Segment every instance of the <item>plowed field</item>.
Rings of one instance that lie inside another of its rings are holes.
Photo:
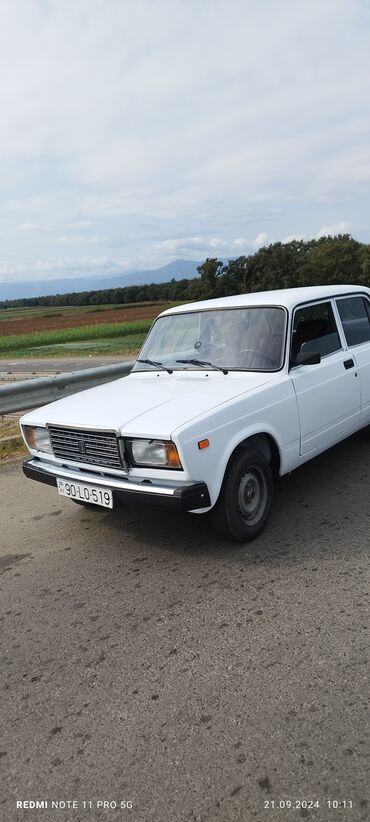
[[[106,311],[100,309],[95,312],[79,312],[78,308],[64,314],[59,312],[54,315],[38,317],[36,309],[33,316],[19,317],[0,319],[0,336],[13,335],[39,331],[81,327],[89,325],[98,325],[104,323],[116,323],[130,322],[136,320],[154,319],[168,304],[155,305],[126,308],[110,309]]]

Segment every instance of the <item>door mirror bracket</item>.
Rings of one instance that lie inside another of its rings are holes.
[[[299,353],[298,353],[295,359],[291,361],[291,367],[299,366],[304,365],[319,364],[321,361],[321,354],[317,351],[314,352],[310,351],[304,351]]]

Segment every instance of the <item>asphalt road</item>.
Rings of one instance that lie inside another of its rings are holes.
[[[0,373],[29,374],[56,373],[67,372],[106,365],[124,361],[129,358],[117,355],[110,357],[95,356],[87,357],[67,357],[62,358],[50,357],[44,359],[40,358],[16,358],[4,359],[0,358]]]
[[[362,432],[278,482],[274,510],[267,531],[251,546],[235,546],[212,535],[207,517],[168,514],[139,508],[87,511],[62,498],[52,489],[23,479],[18,461],[0,466],[1,531],[0,571],[2,708],[0,718],[1,820],[133,820],[143,822],[244,822],[275,819],[368,820],[369,753],[368,682],[365,663],[369,647],[367,612],[369,589],[370,433]],[[16,801],[49,801],[48,810],[16,810]],[[133,810],[96,808],[102,802],[133,801]],[[76,810],[50,809],[51,801],[76,801]],[[327,801],[347,801],[347,810],[328,809]],[[294,806],[301,801],[320,801],[319,810]],[[291,799],[294,809],[271,806]]]

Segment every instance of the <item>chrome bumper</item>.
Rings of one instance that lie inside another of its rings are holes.
[[[109,475],[104,476],[100,473],[78,470],[72,468],[59,466],[31,457],[23,462],[23,473],[29,478],[47,484],[57,486],[57,478],[103,487],[112,491],[115,502],[126,501],[142,502],[157,505],[164,505],[186,511],[209,507],[211,504],[208,489],[205,483],[201,482],[191,483],[177,483],[173,485],[166,483],[155,484],[150,480],[135,481],[128,478]]]

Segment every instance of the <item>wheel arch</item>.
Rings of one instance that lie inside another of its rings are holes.
[[[270,465],[273,475],[278,475],[280,471],[281,459],[280,449],[276,440],[271,433],[264,431],[251,434],[237,444],[231,453],[228,460],[225,471],[229,468],[230,463],[244,448],[249,447],[261,452]]]

